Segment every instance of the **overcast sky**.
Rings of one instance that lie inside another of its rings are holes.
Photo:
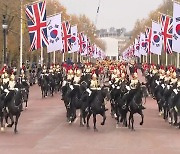
[[[97,25],[96,25],[98,29],[103,28],[108,28],[112,27],[119,28],[124,27],[128,30],[132,30],[137,19],[141,19],[147,17],[148,15],[151,11],[156,9],[163,1],[164,0],[100,0],[100,8],[97,20]],[[88,16],[93,22],[95,22],[97,9],[98,8],[99,0],[59,0],[61,4],[62,4],[67,8],[67,12],[71,14],[75,14],[79,15],[80,14],[84,14]]]

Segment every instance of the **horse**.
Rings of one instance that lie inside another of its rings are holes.
[[[94,131],[98,131],[96,127],[96,117],[99,113],[103,118],[103,122],[102,120],[101,125],[104,125],[105,123],[106,117],[105,113],[108,109],[105,108],[104,98],[105,100],[105,97],[108,102],[110,98],[110,96],[109,92],[107,88],[102,87],[102,89],[100,90],[93,90],[91,95],[90,96],[89,104],[90,106],[89,111],[87,115],[87,128],[91,128],[89,126],[89,120],[91,116],[92,115],[93,115]]]
[[[14,133],[17,133],[18,132],[17,129],[18,120],[21,114],[22,110],[22,102],[23,104],[22,96],[22,92],[21,90],[15,91],[17,90],[13,90],[9,92],[5,98],[4,102],[5,106],[5,119],[7,127],[12,127],[15,123],[14,131]],[[8,124],[8,116],[11,120],[11,124]],[[15,122],[14,121],[14,117],[12,116],[15,116]]]
[[[48,90],[49,88],[48,83],[46,79],[44,74],[41,74],[40,83],[41,88],[42,98],[47,97]]]
[[[133,98],[130,102],[128,106],[128,109],[130,113],[129,118],[129,123],[128,125],[129,129],[134,130],[134,116],[132,116],[136,113],[140,114],[142,119],[142,122],[141,120],[140,125],[143,125],[144,120],[144,116],[142,110],[144,110],[145,109],[143,105],[142,104],[143,93],[143,89],[142,89],[141,85],[138,85],[137,90],[136,88],[136,92],[133,97]]]

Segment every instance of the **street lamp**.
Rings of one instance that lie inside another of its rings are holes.
[[[6,34],[8,26],[6,21],[6,17],[7,16],[3,15],[3,19],[2,24],[3,32],[4,46],[4,54],[3,52],[4,56],[4,64],[6,64]]]

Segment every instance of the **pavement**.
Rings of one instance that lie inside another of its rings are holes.
[[[140,126],[139,123],[141,120],[139,115],[135,115],[135,131],[132,131],[126,128],[121,125],[117,126],[115,119],[110,117],[110,109],[107,113],[107,118],[105,126],[100,125],[102,118],[98,115],[97,122],[98,133],[93,131],[93,123],[91,117],[90,124],[91,128],[81,127],[79,125],[79,117],[71,124],[67,123],[65,115],[66,115],[64,104],[61,100],[60,93],[55,94],[54,97],[41,98],[40,88],[36,85],[30,88],[30,96],[28,109],[23,111],[18,123],[18,134],[14,134],[12,128],[6,128],[4,132],[0,132],[0,153],[11,154],[111,154],[150,154],[180,154],[180,130],[170,125],[164,121],[162,117],[158,116],[157,103],[151,98],[147,98],[146,109],[144,112],[144,125]],[[144,79],[140,74],[139,77],[142,82]],[[77,111],[77,115],[79,115],[79,111]]]

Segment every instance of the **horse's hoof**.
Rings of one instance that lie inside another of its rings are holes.
[[[82,124],[80,124],[80,127],[84,127],[84,125]]]
[[[106,123],[102,122],[101,125],[104,125]]]
[[[135,131],[135,129],[131,129],[131,131]]]
[[[90,129],[90,126],[87,126],[87,129]]]
[[[16,130],[13,132],[16,134],[18,134],[18,131]]]
[[[4,132],[5,128],[4,130],[4,127],[1,127],[1,132]]]
[[[96,128],[94,128],[94,132],[98,132],[98,129]]]
[[[12,125],[10,124],[8,124],[7,127],[12,127]]]
[[[27,108],[29,107],[25,107],[25,110],[29,109]]]
[[[143,125],[143,122],[140,122],[140,125]]]

